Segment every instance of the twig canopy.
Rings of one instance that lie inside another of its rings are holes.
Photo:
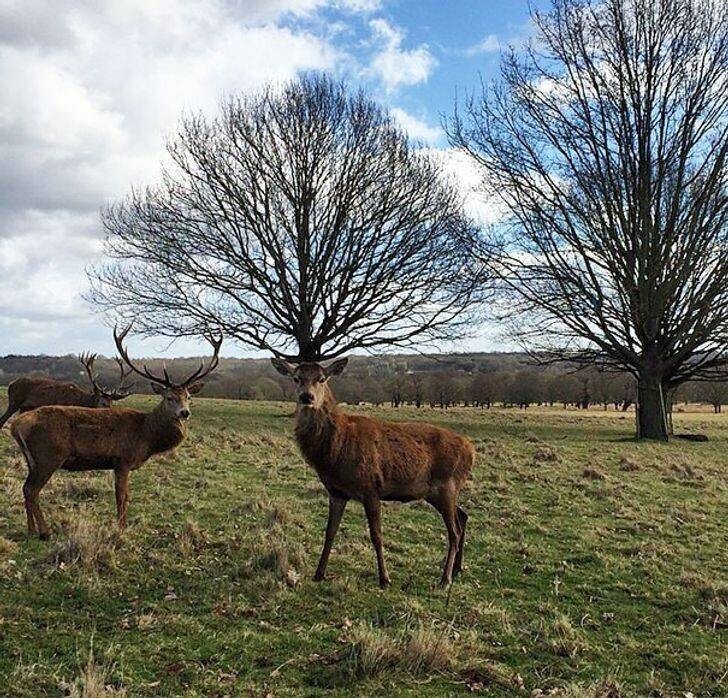
[[[135,192],[103,213],[109,262],[91,270],[91,300],[116,318],[135,319],[138,331],[172,336],[199,335],[210,325],[248,345],[290,360],[317,360],[338,356],[353,349],[386,345],[402,347],[431,340],[456,338],[473,325],[469,306],[475,289],[472,256],[473,227],[462,211],[459,191],[445,179],[435,158],[411,144],[386,113],[362,92],[349,93],[345,86],[324,76],[310,75],[252,96],[233,97],[223,104],[215,120],[199,115],[185,117],[167,150],[171,161],[159,185]]]
[[[690,378],[714,375],[728,360],[728,168],[728,4],[717,0],[554,0],[551,12],[533,14],[537,37],[523,52],[509,51],[502,59],[502,80],[471,100],[450,122],[450,140],[481,165],[489,189],[504,203],[509,215],[501,228],[506,252],[495,266],[509,298],[511,312],[520,311],[518,333],[527,346],[543,360],[568,360],[630,370],[640,382],[640,428],[642,435],[666,438],[665,395]]]

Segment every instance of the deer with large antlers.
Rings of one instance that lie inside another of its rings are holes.
[[[116,401],[124,399],[130,395],[129,386],[125,383],[132,371],[125,369],[122,363],[117,359],[120,370],[120,378],[117,387],[112,389],[100,385],[94,369],[96,354],[85,353],[78,356],[86,371],[91,388],[90,394],[72,382],[64,382],[44,377],[22,377],[15,380],[8,385],[8,406],[5,413],[0,418],[0,428],[17,412],[26,412],[46,405],[62,405],[94,408],[98,407],[105,408],[110,407]]]
[[[43,540],[48,537],[49,531],[38,502],[39,493],[54,472],[60,469],[75,471],[98,470],[114,470],[115,488],[118,522],[121,529],[126,527],[129,496],[129,475],[151,457],[175,448],[186,436],[185,422],[190,418],[190,398],[204,386],[201,380],[217,367],[222,339],[208,338],[214,353],[207,366],[203,364],[183,382],[173,382],[164,367],[162,376],[155,375],[144,366],[140,370],[131,361],[123,344],[131,325],[119,334],[114,330],[114,338],[121,358],[131,371],[150,381],[153,389],[162,399],[155,409],[150,412],[121,408],[100,410],[66,406],[45,406],[19,416],[11,425],[11,433],[23,452],[29,470],[23,489],[29,534],[38,533]]]
[[[347,359],[341,359],[326,367],[316,363],[301,363],[296,366],[275,357],[272,364],[280,373],[293,379],[298,388],[298,406],[295,431],[296,440],[305,459],[315,470],[329,494],[329,512],[324,545],[314,579],[318,581],[324,578],[330,552],[347,502],[351,499],[359,500],[364,507],[377,560],[380,587],[386,587],[390,582],[383,555],[381,528],[381,500],[408,501],[425,500],[442,515],[448,534],[448,548],[440,585],[447,586],[462,569],[467,514],[458,505],[459,492],[471,473],[476,450],[468,439],[447,429],[421,423],[395,423],[344,413],[339,407],[329,387],[329,379],[341,373],[347,364]]]

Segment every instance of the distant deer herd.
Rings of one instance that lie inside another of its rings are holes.
[[[314,580],[324,579],[331,549],[348,500],[353,499],[363,504],[377,561],[380,587],[387,587],[390,581],[383,554],[381,527],[381,501],[427,501],[442,515],[449,541],[440,585],[447,586],[462,569],[467,515],[458,504],[458,496],[474,467],[475,449],[468,439],[450,430],[425,423],[395,423],[346,413],[339,408],[328,383],[345,369],[348,359],[340,359],[327,366],[307,361],[296,365],[275,357],[271,362],[278,372],[294,381],[298,392],[295,437],[305,461],[314,469],[329,495],[329,510],[324,543]],[[202,380],[218,366],[222,338],[207,337],[213,349],[212,358],[184,380],[174,383],[164,367],[161,376],[134,364],[123,344],[132,326],[113,334],[118,352],[119,380],[116,388],[101,387],[94,369],[96,354],[79,355],[90,382],[90,393],[75,385],[41,377],[20,377],[8,386],[8,408],[0,418],[0,427],[19,411],[9,430],[26,459],[28,473],[23,490],[29,534],[45,539],[51,534],[39,504],[39,494],[55,471],[113,470],[119,528],[126,528],[129,497],[129,475],[151,457],[177,447],[186,436],[186,422],[190,415],[190,399],[203,388]],[[151,412],[111,406],[132,394],[127,381],[133,373],[147,380],[162,400]]]

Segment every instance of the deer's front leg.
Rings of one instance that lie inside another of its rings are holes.
[[[363,500],[365,511],[367,516],[371,540],[375,550],[378,564],[379,584],[381,588],[386,588],[390,583],[390,579],[386,569],[383,552],[381,529],[381,503],[378,497],[374,496],[369,496]]]
[[[329,512],[324,544],[316,572],[314,576],[314,581],[320,581],[324,579],[326,569],[332,545],[347,503],[347,499],[330,494],[329,499]]]
[[[129,499],[129,477],[130,471],[126,468],[115,470],[115,490],[117,510],[118,525],[121,530],[125,529],[127,524],[127,511]]]

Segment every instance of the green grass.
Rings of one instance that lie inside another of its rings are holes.
[[[122,537],[116,534],[112,479],[109,474],[56,473],[40,497],[54,534],[50,542],[27,539],[21,489],[26,468],[6,429],[0,436],[0,696],[62,695],[197,696],[253,695],[451,695],[455,694],[520,695],[606,696],[728,696],[727,608],[728,600],[728,415],[678,414],[676,430],[708,433],[709,443],[634,443],[632,415],[554,410],[370,410],[382,417],[436,421],[466,434],[476,443],[479,461],[461,501],[470,515],[465,573],[448,592],[438,588],[446,535],[440,517],[425,505],[387,505],[384,514],[385,553],[393,583],[389,591],[378,590],[374,557],[359,504],[349,505],[329,565],[329,579],[319,585],[311,581],[323,535],[327,501],[314,473],[303,464],[292,438],[291,404],[195,400],[190,438],[173,454],[147,463],[131,477],[130,527]],[[128,402],[139,406],[153,404],[141,396]]]

